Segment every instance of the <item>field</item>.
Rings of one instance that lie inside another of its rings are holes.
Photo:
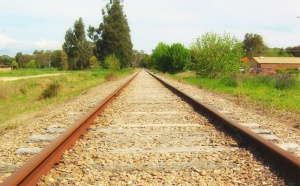
[[[235,96],[238,103],[243,101],[243,99],[248,98],[258,105],[264,108],[271,108],[288,111],[295,112],[300,114],[300,79],[299,74],[293,74],[293,76],[276,74],[277,75],[270,75],[262,74],[258,75],[244,74],[240,74],[229,77],[218,79],[206,79],[197,77],[194,73],[183,73],[175,75],[170,75],[171,77],[180,81],[195,85],[199,87],[210,90]]]
[[[134,70],[132,69],[124,69],[120,71],[102,70],[69,71],[65,72],[54,70],[56,69],[48,70],[31,70],[15,70],[7,72],[0,72],[0,79],[4,77],[24,77],[49,74],[62,74],[55,76],[43,76],[34,78],[22,79],[11,81],[0,81],[0,131],[18,127],[18,125],[22,124],[22,121],[14,121],[13,118],[18,115],[27,115],[25,114],[39,111],[44,106],[61,102],[71,97],[75,96],[112,78],[117,77],[121,77],[130,73]]]

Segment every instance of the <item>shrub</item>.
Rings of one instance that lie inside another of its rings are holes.
[[[292,76],[291,74],[277,74],[275,78],[275,88],[281,90],[287,89],[292,87],[296,85],[296,81]]]
[[[220,82],[218,83],[223,84],[226,86],[233,87],[237,87],[238,85],[237,78],[236,76],[233,76],[229,77],[223,77],[220,81]]]
[[[107,74],[106,74],[104,78],[106,81],[111,81],[117,79],[117,75],[115,73],[111,72]]]
[[[120,70],[120,60],[115,56],[117,55],[114,54],[107,56],[104,61],[105,65],[110,69],[115,70]]]
[[[262,74],[264,75],[260,75],[259,74],[258,79],[259,82],[265,84],[263,85],[273,86],[274,81],[274,77],[273,76]]]
[[[58,95],[58,91],[60,87],[60,83],[56,80],[55,80],[47,86],[46,89],[44,89],[43,93],[42,91],[41,99],[45,99],[53,97],[56,97]]]

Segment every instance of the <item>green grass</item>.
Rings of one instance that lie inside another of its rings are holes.
[[[45,106],[52,104],[59,103],[69,98],[80,94],[85,91],[90,89],[104,82],[105,82],[104,76],[112,72],[119,78],[123,77],[131,73],[134,69],[123,69],[119,71],[104,70],[97,69],[99,70],[69,71],[59,76],[52,76],[34,78],[11,81],[0,81],[0,132],[4,130],[18,127],[21,124],[25,124],[21,121],[17,122],[9,122],[15,116],[30,112],[36,112],[40,110]],[[59,85],[59,87],[57,96],[51,97],[46,99],[42,97],[43,92],[54,82]],[[28,76],[44,74],[48,74],[41,70],[27,71],[25,70],[17,71],[11,71],[10,76]],[[61,71],[52,71],[57,72]]]
[[[275,76],[269,75],[259,75],[239,74],[239,75],[231,77],[220,79],[209,79],[201,78],[196,76],[190,77],[184,77],[176,75],[170,76],[174,79],[177,79],[184,82],[209,90],[215,91],[220,93],[224,93],[232,95],[236,97],[242,101],[243,97],[248,97],[254,102],[259,105],[273,108],[281,110],[291,111],[293,112],[300,113],[300,79],[298,75],[294,76],[295,84],[290,87],[285,88],[281,89],[275,88],[276,81],[275,80]],[[285,85],[289,84],[289,82],[284,82],[281,84]],[[238,103],[240,100],[237,100]]]
[[[28,76],[41,75],[45,74],[62,73],[70,72],[68,71],[59,71],[55,68],[47,68],[45,69],[22,69],[7,71],[4,72],[0,71],[0,77],[17,77]]]

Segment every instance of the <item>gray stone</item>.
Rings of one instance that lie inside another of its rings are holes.
[[[280,138],[275,135],[271,134],[261,134],[259,135],[268,140],[276,141],[280,139]]]
[[[254,129],[256,130],[251,130],[254,132],[258,134],[270,134],[274,133],[270,130],[266,129]]]
[[[30,141],[39,142],[49,142],[55,139],[56,137],[57,139],[57,136],[49,135],[41,135],[37,134],[39,135],[33,135],[28,138]]]
[[[261,126],[259,124],[255,123],[240,123],[240,125],[250,128],[258,128]]]
[[[20,148],[16,150],[16,154],[20,155],[27,154],[35,154],[39,153],[42,149],[43,148],[34,147],[32,148]]]
[[[300,145],[299,145],[295,143],[280,143],[282,144],[277,144],[278,146],[285,150],[293,150],[300,151]]]

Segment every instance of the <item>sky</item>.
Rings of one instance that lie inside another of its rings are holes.
[[[124,7],[123,10],[126,15],[131,32],[130,32],[133,45],[133,49],[151,54],[160,41],[167,44],[180,43],[189,48],[193,42],[207,32],[213,32],[221,35],[228,33],[242,41],[246,33],[252,33],[261,35],[266,45],[272,48],[276,47],[283,48],[296,46],[300,45],[300,0],[288,0],[286,1],[278,0],[196,0],[125,0],[122,3]],[[96,27],[103,21],[102,16],[102,9],[110,0],[1,0],[0,5],[0,55],[8,55],[14,57],[18,51],[24,54],[32,54],[34,50],[57,50],[62,48],[66,31],[70,28],[73,28],[74,22],[81,17],[85,25],[86,31],[90,25]]]

